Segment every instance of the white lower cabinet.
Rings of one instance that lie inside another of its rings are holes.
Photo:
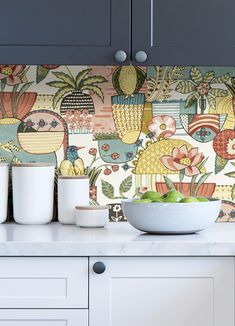
[[[88,326],[88,311],[84,309],[79,310],[61,309],[44,310],[42,309],[32,309],[28,310],[24,309],[4,309],[0,311],[0,326]]]
[[[159,258],[149,257],[138,258],[130,257],[96,257],[90,259],[89,308],[89,326],[197,326],[234,326],[234,259],[230,257],[204,257],[200,258],[166,257]],[[106,270],[101,274],[96,274],[93,270],[93,264],[99,260],[105,264]]]

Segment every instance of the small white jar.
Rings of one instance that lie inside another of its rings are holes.
[[[7,217],[7,213],[8,197],[8,193],[9,175],[9,165],[5,163],[0,163],[0,223],[2,223],[6,221]]]
[[[17,223],[24,224],[44,224],[48,223],[52,220],[53,216],[54,190],[54,182],[55,166],[45,163],[21,163],[12,165],[12,174],[13,196],[13,209],[14,219]]]
[[[76,225],[81,227],[94,228],[99,228],[103,227],[108,223],[109,219],[109,206],[91,206],[87,205],[85,206],[76,206]]]
[[[58,219],[60,223],[65,224],[75,224],[76,219],[75,216],[75,205],[89,205],[89,180],[88,176],[59,176],[58,179]]]

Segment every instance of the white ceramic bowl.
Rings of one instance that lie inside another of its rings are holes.
[[[194,233],[205,229],[214,223],[220,213],[221,201],[217,199],[208,198],[210,202],[174,203],[133,203],[133,200],[124,200],[122,203],[123,210],[128,222],[137,229],[144,232],[160,234],[185,234]]]

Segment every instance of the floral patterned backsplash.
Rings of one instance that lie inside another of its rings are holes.
[[[58,173],[64,175],[74,175],[87,174],[90,178],[90,203],[110,204],[110,220],[115,221],[125,220],[120,205],[122,199],[132,197],[147,190],[156,190],[162,193],[174,187],[187,195],[195,195],[222,198],[222,208],[218,221],[235,221],[235,88],[235,67],[190,67],[174,66],[134,67],[68,66],[48,65],[34,66],[12,65],[0,65],[0,162],[50,162],[56,164]]]

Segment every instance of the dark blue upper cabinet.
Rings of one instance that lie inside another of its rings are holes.
[[[235,0],[146,0],[132,0],[132,56],[134,64],[161,65],[235,65],[235,38],[232,36],[235,29]]]
[[[0,10],[1,14],[0,25],[0,62],[6,64],[82,64],[86,65],[91,64],[101,65],[126,64],[130,63],[131,15],[131,0],[22,0],[0,0]]]

